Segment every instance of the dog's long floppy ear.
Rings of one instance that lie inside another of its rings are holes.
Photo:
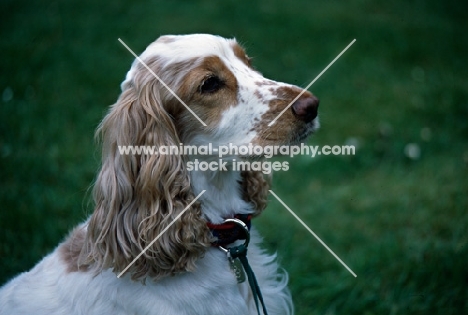
[[[127,154],[118,150],[125,146],[179,146],[180,141],[171,117],[162,105],[160,92],[163,87],[153,78],[147,78],[139,83],[136,77],[133,83],[127,84],[116,104],[113,105],[97,130],[97,135],[102,138],[102,167],[96,181],[93,193],[95,204],[95,210],[89,221],[86,243],[81,255],[81,263],[94,266],[97,271],[112,268],[117,274],[122,271],[185,209],[194,198],[184,160],[181,155]],[[205,221],[201,219],[200,205],[196,202],[151,246],[136,261],[128,271],[134,280],[144,280],[147,276],[156,279],[180,272],[194,270],[196,259],[205,252],[210,243],[209,234]]]
[[[241,174],[242,179],[242,183],[243,199],[253,205],[255,210],[254,215],[258,215],[265,209],[267,205],[267,201],[268,191],[271,185],[271,175],[265,175],[260,171],[243,171]]]

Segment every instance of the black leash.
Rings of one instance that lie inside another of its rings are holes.
[[[234,259],[238,258],[241,262],[245,272],[246,272],[248,280],[254,299],[258,314],[260,315],[259,305],[258,300],[262,304],[263,314],[268,315],[259,286],[254,273],[249,264],[247,258],[247,247],[246,243],[241,245],[229,248],[228,251],[229,255]]]
[[[217,246],[227,254],[231,269],[232,269],[236,276],[238,283],[242,283],[245,279],[244,271],[247,277],[255,303],[258,315],[261,315],[260,311],[259,302],[260,301],[264,315],[268,315],[261,291],[260,290],[259,286],[254,273],[248,262],[247,255],[247,251],[250,238],[249,227],[246,223],[241,220],[237,218],[231,219],[226,219],[224,223],[232,222],[238,225],[242,228],[245,233],[245,243],[240,245],[227,248],[219,245]],[[236,262],[240,261],[241,266]]]

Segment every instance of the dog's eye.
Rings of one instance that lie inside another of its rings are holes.
[[[216,76],[213,76],[209,77],[203,81],[200,87],[200,92],[203,93],[213,93],[219,90],[223,85],[223,81],[222,81]]]

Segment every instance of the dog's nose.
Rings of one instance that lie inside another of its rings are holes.
[[[316,118],[319,104],[319,99],[314,96],[309,96],[311,97],[301,98],[295,101],[292,106],[292,110],[295,116],[299,119],[305,122],[309,122]]]

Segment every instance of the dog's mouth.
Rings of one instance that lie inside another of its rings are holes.
[[[300,123],[295,129],[288,131],[289,135],[283,133],[280,137],[276,132],[272,132],[266,133],[260,137],[260,139],[256,142],[264,146],[270,145],[271,146],[286,146],[297,145],[303,142],[310,136],[317,131],[320,126],[318,116],[312,120],[306,123]]]
[[[311,121],[307,123],[303,124],[291,133],[290,135],[276,138],[274,137],[274,133],[269,134],[265,137],[261,137],[253,142],[252,145],[255,146],[262,147],[264,152],[269,152],[266,154],[252,154],[252,152],[249,154],[241,154],[237,155],[237,157],[248,160],[260,160],[266,157],[289,155],[282,152],[289,152],[289,150],[284,148],[286,147],[297,146],[306,141],[308,137],[312,135],[319,127],[319,121],[317,117]],[[265,150],[268,148],[268,151]]]
[[[316,131],[319,127],[319,121],[317,116],[315,119],[308,123],[294,134],[289,144],[290,145],[295,145],[299,144],[303,142]]]

